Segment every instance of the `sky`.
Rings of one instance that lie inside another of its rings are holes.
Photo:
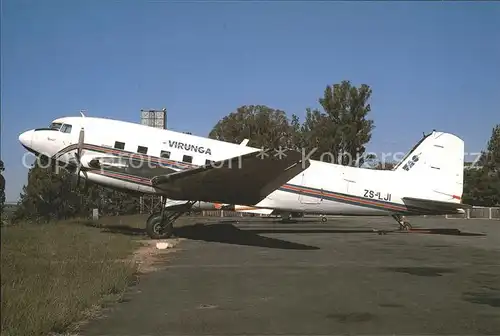
[[[375,152],[406,152],[425,134],[434,129],[453,133],[464,139],[466,152],[473,153],[485,148],[494,124],[500,123],[500,19],[500,2],[393,2],[229,1],[170,2],[166,1],[125,1],[1,0],[1,157],[5,164],[6,198],[9,203],[17,201],[28,172],[21,162],[25,151],[18,141],[18,135],[25,130],[46,126],[57,117],[79,115],[79,110],[87,110],[87,115],[140,122],[140,109],[167,107],[168,113],[167,128],[206,136],[218,121],[241,105],[262,104],[304,117],[306,108],[316,108],[326,86],[348,79],[355,85],[368,84],[373,89],[370,116],[375,122],[375,129],[367,150]]]

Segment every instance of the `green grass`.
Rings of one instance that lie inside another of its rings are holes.
[[[76,322],[86,318],[94,308],[110,300],[117,300],[135,278],[136,265],[129,261],[132,253],[140,245],[130,236],[103,232],[99,229],[83,225],[79,221],[54,223],[39,225],[21,225],[1,228],[1,335],[43,335],[52,332],[64,332]]]

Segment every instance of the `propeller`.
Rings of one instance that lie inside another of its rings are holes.
[[[77,165],[76,172],[76,187],[78,187],[80,183],[80,174],[82,165],[81,160],[83,150],[84,136],[84,128],[82,127],[80,131],[79,136],[77,147],[77,149],[74,155],[76,160]],[[84,172],[85,177],[86,177],[86,173]]]
[[[58,168],[57,164],[58,164],[56,160],[52,160],[51,158],[51,162],[50,166],[52,174],[56,174],[58,173],[58,169],[56,168]]]

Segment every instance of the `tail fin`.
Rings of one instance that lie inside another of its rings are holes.
[[[418,187],[420,197],[444,201],[460,203],[463,191],[464,157],[464,141],[456,136],[448,133],[434,131],[434,132],[424,136],[394,169],[394,170],[408,175]]]

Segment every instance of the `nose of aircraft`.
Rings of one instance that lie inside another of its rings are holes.
[[[33,130],[29,130],[19,135],[19,139],[20,143],[26,147],[31,148],[32,144],[32,140],[34,131]]]

